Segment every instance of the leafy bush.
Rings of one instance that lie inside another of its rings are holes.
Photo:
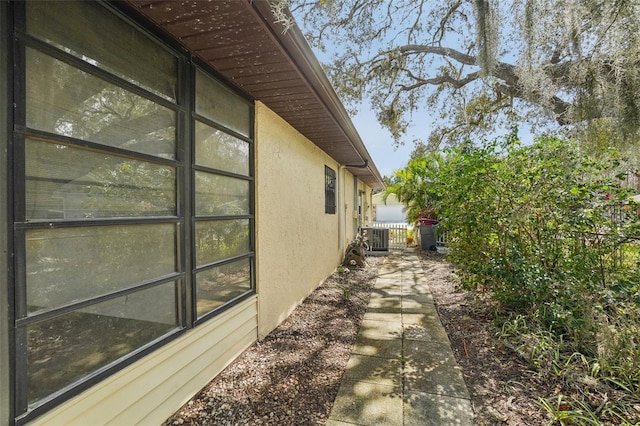
[[[576,147],[570,142],[550,137],[538,139],[532,146],[521,146],[516,137],[512,136],[482,148],[464,147],[448,151],[437,183],[440,200],[437,208],[443,224],[449,231],[451,254],[467,287],[482,288],[492,291],[504,311],[525,313],[558,334],[567,337],[581,350],[596,354],[595,336],[597,320],[611,312],[613,303],[623,302],[632,295],[629,278],[639,277],[637,264],[622,264],[616,261],[616,252],[640,235],[637,211],[629,205],[630,191],[620,186],[617,178],[611,174],[620,163],[611,155],[598,162],[580,156]]]
[[[497,313],[503,324],[527,322],[526,332],[518,334],[524,346],[532,350],[531,360],[539,367],[546,358],[548,365],[573,365],[575,359],[588,360],[587,373],[619,389],[628,390],[636,401],[640,400],[640,261],[636,239],[640,234],[638,206],[630,200],[631,192],[621,186],[620,177],[615,175],[619,160],[613,152],[603,153],[598,161],[584,157],[572,142],[552,137],[540,137],[530,146],[522,146],[514,133],[508,137],[478,147],[467,144],[438,156],[437,173],[428,173],[429,181],[422,184],[420,197],[428,199],[448,233],[451,260],[455,263],[463,285],[468,289],[490,292],[497,302]],[[550,354],[540,358],[542,352]]]

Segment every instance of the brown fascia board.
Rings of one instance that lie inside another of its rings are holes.
[[[382,178],[364,144],[337,94],[296,23],[286,30],[281,24],[275,22],[271,6],[267,0],[245,0],[251,5],[260,19],[274,38],[281,46],[318,96],[347,138],[349,142],[358,154],[362,163],[358,164],[350,164],[346,166],[354,175],[358,175],[358,171],[366,168],[373,176],[379,188],[385,188]],[[293,22],[293,18],[288,10],[287,13]]]

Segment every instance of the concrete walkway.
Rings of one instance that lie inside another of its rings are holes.
[[[461,373],[457,365],[447,336],[437,314],[429,288],[429,277],[423,272],[419,259],[415,253],[404,252],[393,254],[385,258],[380,268],[366,313],[328,422],[326,426],[351,425],[473,425],[473,414],[468,392]]]

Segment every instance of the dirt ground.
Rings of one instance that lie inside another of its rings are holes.
[[[430,287],[439,316],[448,335],[457,361],[462,370],[472,400],[476,425],[547,425],[549,421],[548,417],[535,402],[540,395],[550,395],[553,391],[550,384],[545,384],[541,379],[521,357],[512,350],[506,347],[497,339],[490,304],[470,293],[457,288],[451,266],[442,255],[430,253],[422,253],[423,268],[429,279]]]
[[[347,274],[334,274],[317,289],[277,328],[262,341],[257,343],[246,351],[167,421],[167,425],[323,425],[328,417],[367,306],[372,283],[382,258],[368,258],[369,266],[362,270],[353,269]],[[535,403],[537,395],[549,395],[549,389],[514,352],[502,346],[496,338],[488,305],[457,289],[452,278],[451,267],[440,255],[428,253],[422,256],[423,268],[429,279],[437,308],[470,392],[478,425],[540,425],[548,423],[548,418]]]

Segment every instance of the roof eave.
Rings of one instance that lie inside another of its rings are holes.
[[[250,98],[262,102],[340,164],[372,188],[384,188],[382,178],[348,114],[321,66],[299,28],[294,25],[286,31],[275,18],[268,0],[218,0],[214,1],[192,0],[127,0],[123,3],[115,2],[115,6],[126,5],[153,23],[152,25],[175,41],[183,49],[210,66],[222,77]]]
[[[267,0],[246,0],[249,1],[272,33],[284,48],[292,60],[306,77],[318,96],[341,128],[360,157],[360,162],[351,164],[345,164],[350,172],[357,176],[365,169],[375,177],[378,184],[374,189],[381,189],[385,187],[382,178],[342,102],[335,91],[331,83],[304,36],[289,11],[286,11],[293,23],[290,28],[285,28],[280,22],[276,22],[270,5]]]

